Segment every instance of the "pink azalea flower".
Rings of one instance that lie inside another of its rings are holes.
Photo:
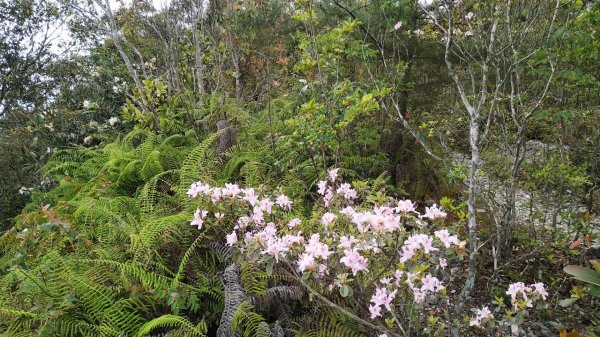
[[[321,195],[324,195],[327,188],[327,181],[323,180],[317,183],[318,188],[317,192]]]
[[[292,229],[293,228],[299,225],[300,223],[301,225],[301,220],[297,218],[293,218],[295,219],[290,220],[288,224],[288,228]]]
[[[390,292],[385,288],[377,288],[375,293],[372,297],[370,301],[376,306],[385,306],[387,310],[391,310],[391,303],[395,297],[397,290],[392,291],[394,292]]]
[[[331,182],[335,182],[336,179],[338,175],[339,168],[337,168],[329,170],[328,174],[331,181]]]
[[[244,195],[242,199],[250,203],[250,205],[254,206],[255,205],[258,203],[258,198],[255,193],[255,190],[252,188],[246,188],[248,189],[243,189],[241,190]]]
[[[432,246],[433,242],[433,238],[426,236],[421,243],[423,247],[425,254],[429,254],[432,251],[436,251],[439,249]]]
[[[279,207],[283,210],[287,210],[287,211],[291,210],[292,202],[286,195],[282,194],[276,198],[276,202]]]
[[[333,222],[335,218],[335,215],[332,213],[328,213],[330,212],[326,213],[322,216],[321,221],[325,226],[327,226]]]
[[[446,248],[448,248],[453,244],[458,244],[458,237],[450,234],[447,229],[442,229],[444,230],[439,230],[434,233],[437,238],[443,243]]]
[[[226,183],[225,186],[226,187],[222,189],[222,194],[225,196],[235,197],[239,195],[241,192],[241,190],[237,184],[232,184]]]
[[[404,274],[404,271],[398,270],[396,270],[394,274],[395,282],[396,286],[399,286],[400,282],[401,281]]]
[[[443,212],[441,208],[439,208],[435,203],[434,205],[430,207],[426,207],[426,212],[420,217],[424,218],[428,218],[433,220],[446,217],[447,213]]]
[[[447,260],[444,258],[440,258],[439,260],[439,264],[442,269],[445,269],[447,266]]]
[[[515,300],[518,294],[522,293],[520,294],[526,295],[526,292],[528,288],[526,286],[523,282],[515,282],[517,283],[510,284],[508,289],[506,292],[511,298],[511,300]]]
[[[350,218],[355,214],[355,211],[353,207],[351,206],[347,206],[341,210],[340,213]]]
[[[325,207],[329,207],[330,204],[333,198],[333,192],[331,188],[328,188],[323,198],[324,203]]]
[[[536,293],[540,295],[542,299],[542,300],[546,300],[548,293],[545,288],[545,285],[542,283],[535,283],[530,286],[534,288],[534,293]]]
[[[403,263],[413,258],[415,254],[415,250],[413,249],[411,249],[407,246],[403,246],[402,249],[402,253],[400,258],[400,262]]]
[[[268,223],[262,230],[256,233],[255,237],[259,239],[260,241],[265,242],[269,241],[275,237],[277,233],[277,229],[275,227],[273,223]]]
[[[238,238],[236,233],[234,230],[233,232],[227,235],[226,236],[226,241],[227,245],[232,246],[236,243],[238,242]]]
[[[247,216],[243,216],[239,218],[237,222],[237,227],[243,229],[247,227],[250,223],[253,220],[249,217]]]
[[[260,224],[264,222],[264,215],[263,211],[259,208],[254,208],[253,211],[252,217],[252,221],[257,224]]]
[[[412,212],[417,213],[415,207],[414,203],[410,200],[401,200],[399,201],[398,202],[398,206],[394,210],[398,213],[407,213]]]
[[[350,249],[354,243],[358,242],[358,240],[353,237],[355,236],[348,236],[350,237],[345,236],[341,236],[339,242],[338,247],[345,249]]]
[[[422,286],[420,290],[425,293],[428,292],[435,292],[444,289],[444,288],[441,282],[437,278],[432,276],[429,274],[422,279]]]
[[[191,221],[190,225],[199,227],[197,228],[200,229],[201,229],[204,221],[204,219],[207,215],[208,213],[207,211],[203,211],[198,208],[195,213],[194,215],[194,219]]]
[[[420,304],[424,302],[426,297],[426,293],[421,291],[419,288],[412,288],[414,300],[415,303]]]
[[[510,284],[508,289],[506,292],[511,298],[511,302],[516,308],[517,304],[517,296],[520,294],[523,299],[528,307],[532,305],[531,301],[529,301],[527,294],[528,293],[532,291],[532,289],[531,288],[526,286],[523,282],[515,282],[517,283]]]
[[[274,256],[277,262],[279,262],[279,258],[284,256],[287,251],[289,251],[289,249],[286,245],[285,243],[280,240],[278,240],[273,238],[269,240],[268,240],[266,245],[266,249],[262,251],[262,254],[265,254]]]
[[[470,321],[469,326],[475,326],[479,327],[480,326],[482,321],[486,319],[493,319],[493,315],[492,313],[487,306],[485,306],[480,309],[477,309],[476,314],[476,316]]]
[[[377,305],[371,305],[370,304],[369,309],[371,315],[371,319],[374,319],[378,317],[381,317],[381,306]]]
[[[352,272],[354,276],[360,271],[367,270],[366,264],[368,260],[362,256],[355,250],[346,249],[344,252],[345,255],[340,260],[341,263],[348,267],[352,269]]]
[[[307,270],[310,270],[315,268],[315,260],[313,256],[305,253],[300,255],[297,263],[299,271],[303,272]]]
[[[223,195],[222,194],[222,190],[218,188],[213,188],[211,191],[211,199],[213,203],[214,204],[215,204],[219,201],[220,201]]]
[[[356,190],[352,189],[350,184],[348,183],[341,183],[336,192],[341,195],[347,200],[352,200],[357,198],[357,194]]]
[[[259,204],[260,208],[262,211],[267,213],[268,214],[272,214],[272,208],[274,204],[269,198],[265,198],[261,200],[260,200]]]
[[[187,195],[191,197],[197,197],[203,195],[209,194],[210,192],[210,186],[206,184],[204,184],[200,182],[194,182],[190,187],[187,192]]]
[[[282,237],[282,241],[288,246],[290,246],[294,244],[301,244],[304,240],[304,239],[300,233],[299,233],[295,235],[289,235],[289,234]]]
[[[309,241],[305,248],[305,253],[313,256],[316,258],[320,258],[327,259],[331,253],[329,249],[328,245],[320,242],[320,234],[313,234],[309,240]]]

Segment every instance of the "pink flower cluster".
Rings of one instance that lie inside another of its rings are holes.
[[[414,234],[406,239],[402,247],[402,252],[400,260],[403,263],[413,258],[422,249],[426,255],[439,250],[439,249],[433,246],[434,238],[426,234]],[[466,241],[459,241],[457,236],[453,235],[450,235],[448,231],[444,229],[445,230],[436,231],[435,235],[447,249],[452,245],[452,244],[461,249],[466,245]]]
[[[537,295],[543,300],[547,299],[548,294],[543,283],[537,283],[527,286],[522,282],[515,282],[517,283],[510,284],[506,294],[510,296],[513,307],[517,308],[520,303],[527,307],[532,307],[532,300],[527,296],[532,294]]]
[[[481,326],[481,322],[485,320],[491,320],[493,319],[493,315],[489,308],[485,306],[480,309],[476,309],[476,316],[470,321],[469,326],[477,326],[477,327]]]
[[[293,202],[287,195],[278,193],[267,196],[252,188],[242,188],[235,184],[227,184],[223,187],[213,187],[201,182],[193,183],[186,194],[202,201],[202,209],[197,210],[191,223],[200,229],[211,213],[224,225],[231,222],[234,230],[225,236],[226,243],[254,262],[261,263],[285,262],[285,266],[289,266],[323,284],[323,288],[332,291],[335,287],[357,284],[356,288],[371,296],[370,314],[373,319],[382,316],[384,310],[392,311],[396,301],[405,301],[396,296],[402,287],[414,294],[414,303],[423,303],[427,296],[435,294],[445,289],[440,277],[442,271],[448,264],[447,257],[464,249],[466,242],[460,240],[446,228],[435,230],[434,226],[441,226],[446,214],[437,204],[426,208],[422,215],[413,201],[390,198],[380,204],[359,202],[359,193],[351,184],[338,181],[339,168],[328,171],[327,179],[317,183],[317,193],[321,195],[322,207],[315,210],[313,217],[304,219],[294,216]],[[370,273],[389,274],[380,266],[383,259],[391,260],[388,265],[400,266],[398,271],[381,279],[379,286],[373,286],[373,282],[369,280]],[[429,268],[432,261],[439,261],[438,274],[421,273]],[[407,231],[406,223],[411,225],[424,233]],[[310,229],[305,234],[302,229]]]
[[[377,288],[374,294],[371,299],[371,303],[373,303],[369,308],[371,315],[371,319],[373,319],[381,316],[381,307],[383,306],[389,311],[391,311],[391,303],[394,299],[398,290],[389,291],[385,288]]]
[[[186,195],[200,199],[202,205],[196,209],[190,224],[201,230],[211,215],[219,225],[233,225],[233,231],[225,235],[226,244],[251,261],[262,264],[284,263],[284,268],[291,268],[319,283],[330,292],[339,287],[341,295],[345,285],[353,288],[352,296],[370,297],[369,311],[371,319],[382,317],[387,313],[393,315],[395,308],[404,305],[424,303],[426,299],[436,301],[439,293],[445,294],[445,284],[451,274],[446,270],[450,259],[464,255],[466,241],[461,241],[451,228],[444,227],[442,220],[448,215],[435,204],[420,213],[413,201],[389,198],[378,203],[360,202],[359,193],[352,185],[338,180],[339,168],[327,172],[327,179],[317,182],[317,193],[321,195],[322,207],[315,207],[310,218],[295,217],[292,199],[281,193],[263,195],[253,188],[242,188],[235,184],[227,184],[223,187],[213,187],[201,182],[192,183]],[[506,293],[510,296],[513,310],[526,310],[537,299],[546,299],[548,294],[542,282],[527,286],[521,281],[510,285]],[[484,321],[495,318],[489,308],[485,306],[477,310],[469,325],[480,327]],[[412,293],[412,303],[406,303],[411,300],[397,294]],[[381,275],[379,281],[372,279],[373,275]],[[393,266],[392,271],[386,269]]]
[[[516,312],[529,308],[533,306],[533,300],[536,299],[546,300],[548,293],[543,283],[535,283],[528,286],[521,282],[517,282],[509,285],[506,294],[510,296],[512,305],[513,305],[512,310]],[[495,319],[494,318],[493,314],[487,306],[485,306],[475,311],[475,316],[470,321],[469,326],[481,327],[482,323],[483,322]]]
[[[199,227],[197,228],[200,229],[201,229],[204,222],[204,220],[208,214],[208,211],[202,210],[198,208],[195,213],[194,215],[194,219],[191,221],[190,225]]]

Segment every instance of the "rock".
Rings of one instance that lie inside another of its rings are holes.
[[[545,337],[555,337],[558,331],[557,326],[560,326],[560,324],[553,322],[533,322],[529,331],[528,336]]]
[[[217,122],[217,130],[219,133],[219,144],[217,150],[220,155],[230,149],[235,144],[239,130],[238,128],[234,127],[230,127],[231,123],[230,120],[221,120]]]

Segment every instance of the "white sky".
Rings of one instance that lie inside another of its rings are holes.
[[[71,41],[71,37],[69,32],[66,26],[60,22],[56,22],[50,29],[53,33],[51,34],[53,42],[51,49],[54,53],[60,54],[65,49],[59,45],[62,43]],[[124,5],[129,6],[135,0],[109,0],[110,5],[112,10],[114,11]],[[152,3],[155,9],[161,10],[167,7],[172,0],[151,0]],[[84,50],[77,50],[70,49],[70,50],[80,54],[87,52]]]
[[[165,8],[170,2],[170,0],[151,0],[152,3],[154,7],[158,10]],[[121,3],[124,3],[126,5],[130,5],[132,2],[132,0],[109,0],[110,2],[111,7],[114,11],[117,8],[121,6],[120,2]]]

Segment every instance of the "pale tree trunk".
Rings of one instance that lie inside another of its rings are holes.
[[[201,3],[199,9],[195,9],[193,35],[194,50],[195,62],[196,63],[195,68],[196,77],[198,93],[202,96],[205,93],[204,84],[204,73],[203,75],[204,68],[200,46],[199,38],[199,34],[198,30],[196,26],[199,22],[201,27],[202,27],[203,14],[206,9],[203,8],[203,3]],[[199,106],[203,106],[202,97],[201,97],[199,101]]]
[[[447,16],[447,28],[442,26],[435,15],[428,15],[437,27],[444,33],[445,55],[444,59],[449,73],[455,85],[459,98],[469,117],[469,139],[471,159],[469,165],[469,176],[467,206],[469,214],[468,224],[469,240],[469,258],[466,279],[458,300],[454,305],[452,315],[455,320],[460,320],[463,314],[464,307],[473,289],[475,283],[477,272],[478,235],[477,230],[477,212],[476,207],[478,194],[478,174],[480,163],[480,127],[481,112],[488,100],[488,84],[489,68],[494,51],[497,30],[499,19],[495,17],[486,37],[486,56],[478,62],[480,76],[477,88],[474,72],[470,70],[472,93],[467,93],[467,87],[460,78],[451,57],[457,53],[453,49],[456,45],[452,43],[455,33],[453,26],[454,25],[453,2],[444,3]],[[460,330],[456,326],[451,328],[452,335],[456,337],[460,336]],[[490,119],[484,129],[484,136],[490,124]],[[493,100],[495,100],[499,90],[495,90]],[[432,14],[427,9],[423,8],[427,13]]]
[[[143,86],[139,77],[121,43],[121,40],[125,40],[123,36],[119,32],[108,0],[100,1],[102,0],[96,0],[96,3],[101,7],[108,19],[107,25],[113,42],[125,64],[129,74],[134,81],[137,90],[139,94],[140,100],[136,102],[143,112],[151,114],[153,118],[156,130],[160,130],[160,124],[157,116],[150,108],[145,98]]]

